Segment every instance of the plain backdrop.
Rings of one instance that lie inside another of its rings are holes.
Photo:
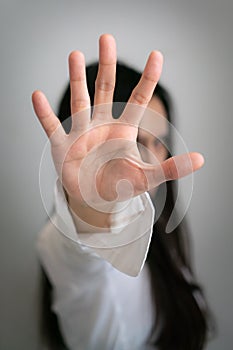
[[[233,214],[232,205],[233,189],[232,142],[233,122],[232,114],[233,50],[233,2],[225,0],[188,1],[184,0],[156,1],[114,1],[46,0],[34,1],[2,0],[0,14],[1,60],[0,71],[1,93],[1,132],[0,141],[1,163],[1,215],[0,270],[1,274],[0,301],[0,350],[29,350],[40,349],[38,321],[40,280],[35,244],[38,233],[46,221],[46,214],[40,196],[38,177],[40,160],[46,137],[33,112],[31,102],[31,94],[36,88],[44,91],[55,110],[68,80],[67,58],[71,50],[79,49],[84,52],[88,63],[98,58],[98,35],[108,32],[116,36],[119,58],[141,70],[150,51],[157,48],[163,52],[165,61],[161,82],[168,88],[173,97],[178,130],[182,135],[189,149],[202,152],[207,160],[205,166],[194,178],[194,190],[188,213],[188,217],[192,232],[195,268],[217,320],[219,334],[209,343],[208,350],[231,350],[233,342],[233,308],[232,304],[233,286],[232,260],[233,256]]]

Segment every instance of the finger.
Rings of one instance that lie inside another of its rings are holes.
[[[181,178],[190,174],[196,171],[202,167],[204,163],[204,157],[199,153],[193,152],[172,157],[166,160],[162,163],[154,167],[150,167],[143,169],[147,181],[148,189],[149,190],[156,187],[165,181],[174,180]]]
[[[110,34],[105,34],[100,37],[99,42],[99,67],[95,85],[94,110],[93,119],[105,120],[105,119],[109,120],[112,116],[112,103],[114,91],[115,84],[116,66],[116,46],[115,39]]]
[[[132,92],[125,109],[121,117],[121,120],[137,125],[139,124],[142,118],[144,111],[151,99],[155,88],[161,75],[163,62],[163,58],[162,54],[158,51],[152,51],[148,59],[145,67],[143,73],[139,82]]]
[[[73,51],[69,57],[69,70],[70,80],[71,100],[72,130],[82,130],[82,131],[86,129],[89,123],[90,119],[90,100],[86,81],[85,60],[84,56],[81,52],[77,51]]]
[[[44,94],[40,91],[36,90],[38,91],[33,92],[32,97],[32,101],[34,109],[35,112],[40,122],[48,137],[53,144],[57,144],[61,143],[66,135],[66,134],[62,126],[60,121],[54,113],[47,99]]]

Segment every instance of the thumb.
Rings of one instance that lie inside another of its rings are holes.
[[[150,166],[143,169],[145,175],[147,179],[148,190],[156,187],[162,183],[166,181],[175,180],[186,176],[194,172],[202,167],[204,163],[204,158],[201,154],[196,152],[191,152],[193,153],[188,153],[172,157],[171,157],[160,164],[155,166]]]

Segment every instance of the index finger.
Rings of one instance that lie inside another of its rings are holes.
[[[155,88],[157,84],[160,77],[162,71],[163,59],[161,52],[157,51],[152,51],[148,59],[143,73],[139,82],[132,92],[124,111],[120,119],[134,125],[138,125],[142,119],[144,111],[151,99]]]

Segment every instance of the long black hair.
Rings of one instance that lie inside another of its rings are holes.
[[[151,337],[151,342],[161,350],[200,350],[204,348],[207,340],[209,321],[209,314],[203,292],[200,286],[195,279],[191,264],[190,237],[185,219],[169,234],[165,233],[166,224],[174,208],[175,201],[174,197],[176,182],[172,181],[166,183],[167,189],[166,199],[163,211],[154,225],[152,239],[146,262],[149,266],[151,282],[153,293],[154,306],[156,311],[156,320]],[[57,318],[50,308],[52,300],[52,287],[47,276],[43,272],[43,313],[42,317],[43,333],[46,337],[50,350],[61,350],[66,348],[60,332]],[[114,95],[114,102],[127,102],[128,99],[133,89],[139,81],[141,74],[135,70],[121,63],[117,63],[116,84]],[[154,96],[157,96],[163,104],[169,121],[172,122],[171,100],[167,91],[159,84],[155,87]],[[95,81],[99,64],[95,63],[88,66],[86,70],[87,78],[87,83],[92,106],[94,102]],[[70,104],[70,88],[68,87],[64,94],[59,107],[58,116],[62,123],[71,115]],[[70,125],[65,125],[66,131],[69,131]],[[168,157],[172,154],[168,153]]]

